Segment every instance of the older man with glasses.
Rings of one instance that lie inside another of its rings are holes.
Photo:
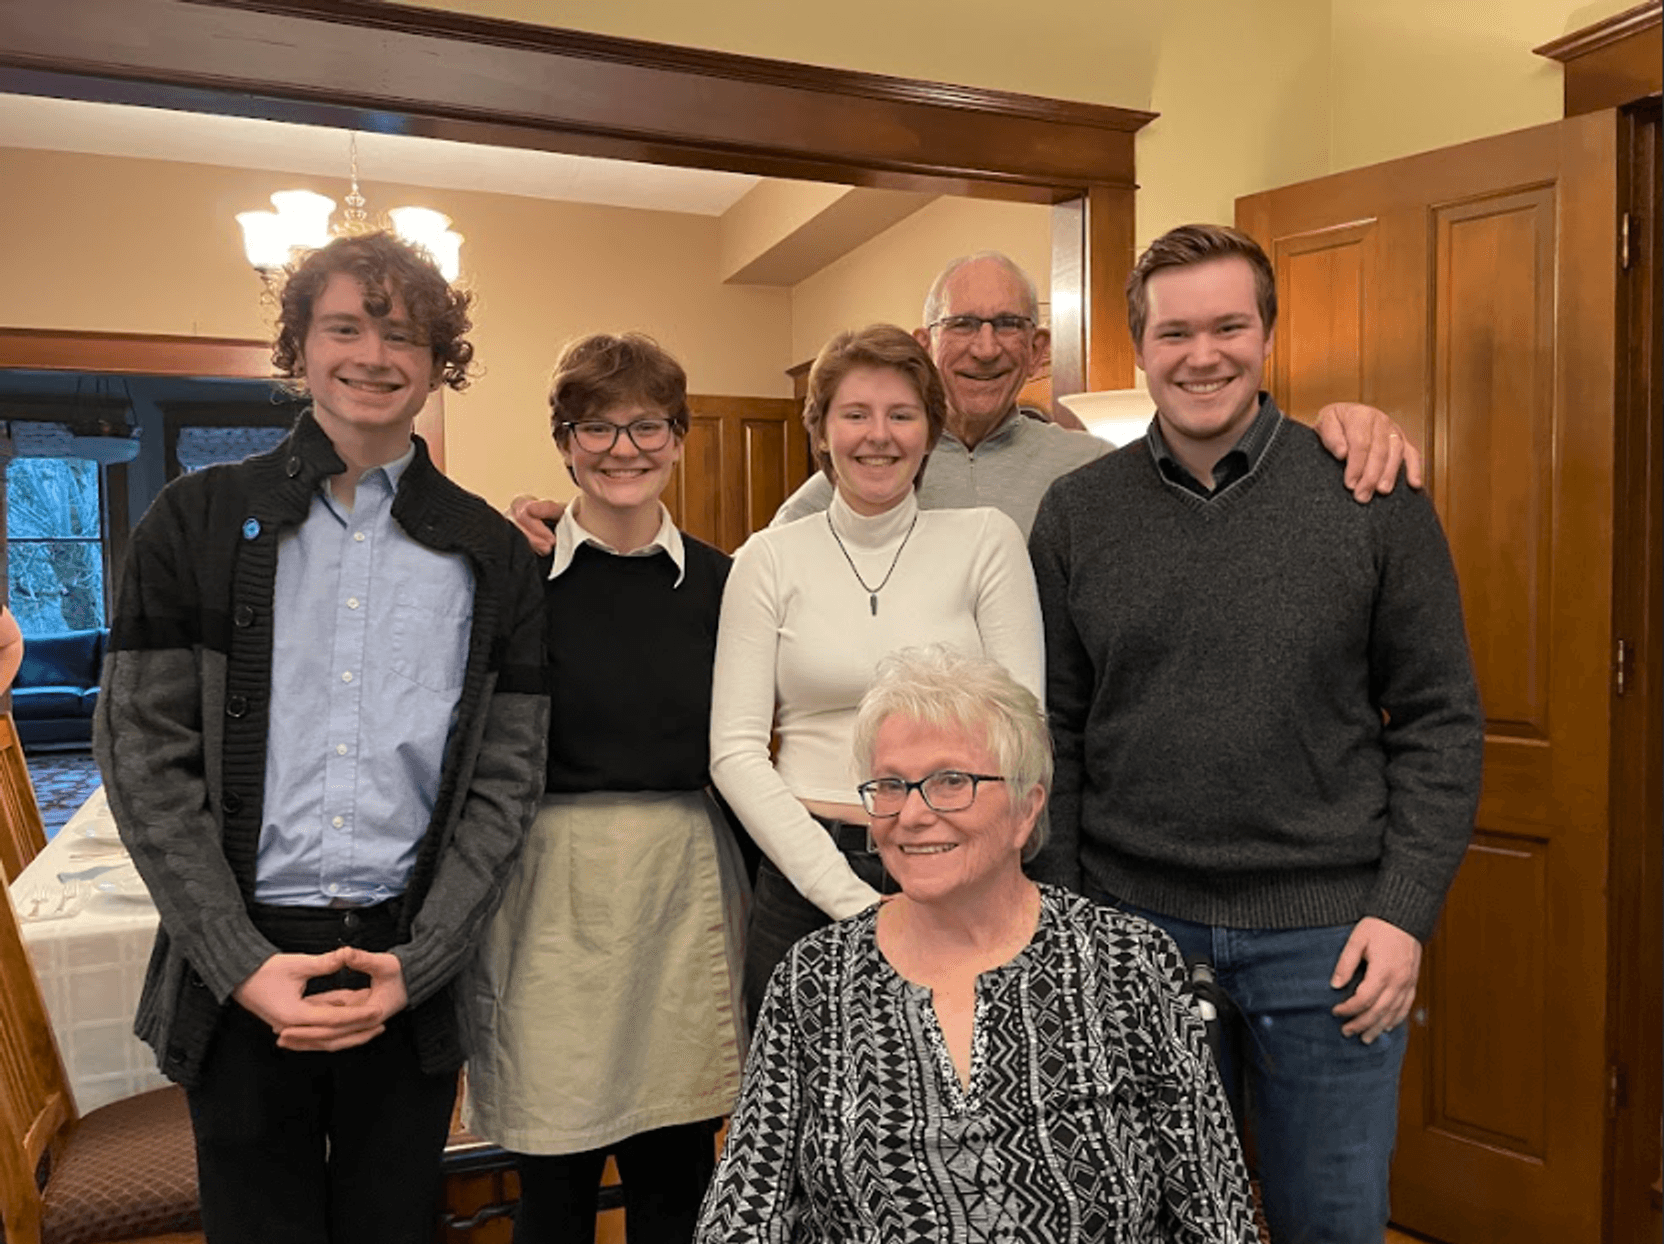
[[[1046,489],[1056,479],[1108,453],[1114,446],[1081,430],[1068,430],[1037,410],[1019,405],[1021,389],[1044,370],[1050,359],[1050,332],[1039,323],[1036,285],[1016,263],[1002,253],[987,251],[955,259],[937,276],[924,303],[924,326],[914,332],[940,370],[948,398],[948,427],[932,454],[917,493],[921,509],[989,506],[1003,510],[1027,535]],[[1317,427],[1331,453],[1348,460],[1346,478],[1360,502],[1392,488],[1402,459],[1414,486],[1420,483],[1420,456],[1386,415],[1370,407],[1347,403],[1325,407]],[[773,521],[776,526],[824,509],[830,502],[830,486],[819,477],[810,479],[783,504]]]

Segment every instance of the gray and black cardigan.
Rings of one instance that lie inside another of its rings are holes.
[[[134,532],[122,570],[95,723],[95,749],[119,830],[162,917],[134,1026],[170,1079],[193,1084],[220,1012],[236,987],[277,950],[249,919],[262,817],[273,643],[273,596],[279,538],[302,522],[322,482],[345,467],[309,412],[285,441],[269,453],[183,477],[164,489]],[[466,670],[433,811],[401,906],[399,956],[424,1069],[434,1073],[458,1067],[465,1056],[450,985],[498,901],[542,791],[548,715],[539,585],[532,551],[508,522],[437,471],[418,437],[416,456],[399,481],[392,512],[402,529],[425,548],[466,555],[476,582]]]

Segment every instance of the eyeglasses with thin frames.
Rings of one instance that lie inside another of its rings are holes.
[[[591,453],[606,453],[612,450],[620,433],[626,434],[638,451],[651,452],[664,448],[672,440],[673,426],[671,420],[660,418],[637,419],[627,424],[619,424],[606,420],[565,421],[560,426],[569,431],[581,449]]]
[[[929,326],[953,337],[968,338],[979,334],[984,324],[992,327],[996,337],[1009,340],[1021,337],[1036,325],[1031,317],[1008,313],[989,317],[966,314],[946,316],[935,321]]]
[[[984,782],[1004,782],[1004,776],[971,773],[957,770],[940,770],[914,782],[892,777],[872,779],[856,787],[863,806],[871,816],[888,818],[899,815],[905,805],[909,793],[917,789],[927,808],[939,813],[962,811],[974,805],[979,785]]]

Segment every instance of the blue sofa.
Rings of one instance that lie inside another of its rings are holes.
[[[25,748],[38,745],[89,745],[108,631],[99,628],[26,638],[24,658],[12,689],[12,710],[19,737]]]

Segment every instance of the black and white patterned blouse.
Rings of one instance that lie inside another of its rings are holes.
[[[876,907],[799,941],[771,980],[723,1156],[701,1213],[699,1244],[757,1241],[912,1243],[1172,1241],[1244,1244],[1256,1240],[1245,1172],[1230,1115],[1197,1018],[1181,994],[1182,962],[1167,936],[1142,921],[1044,885],[1035,938],[1011,962],[978,978],[969,1089],[961,1088],[927,991],[900,978],[876,948]]]

